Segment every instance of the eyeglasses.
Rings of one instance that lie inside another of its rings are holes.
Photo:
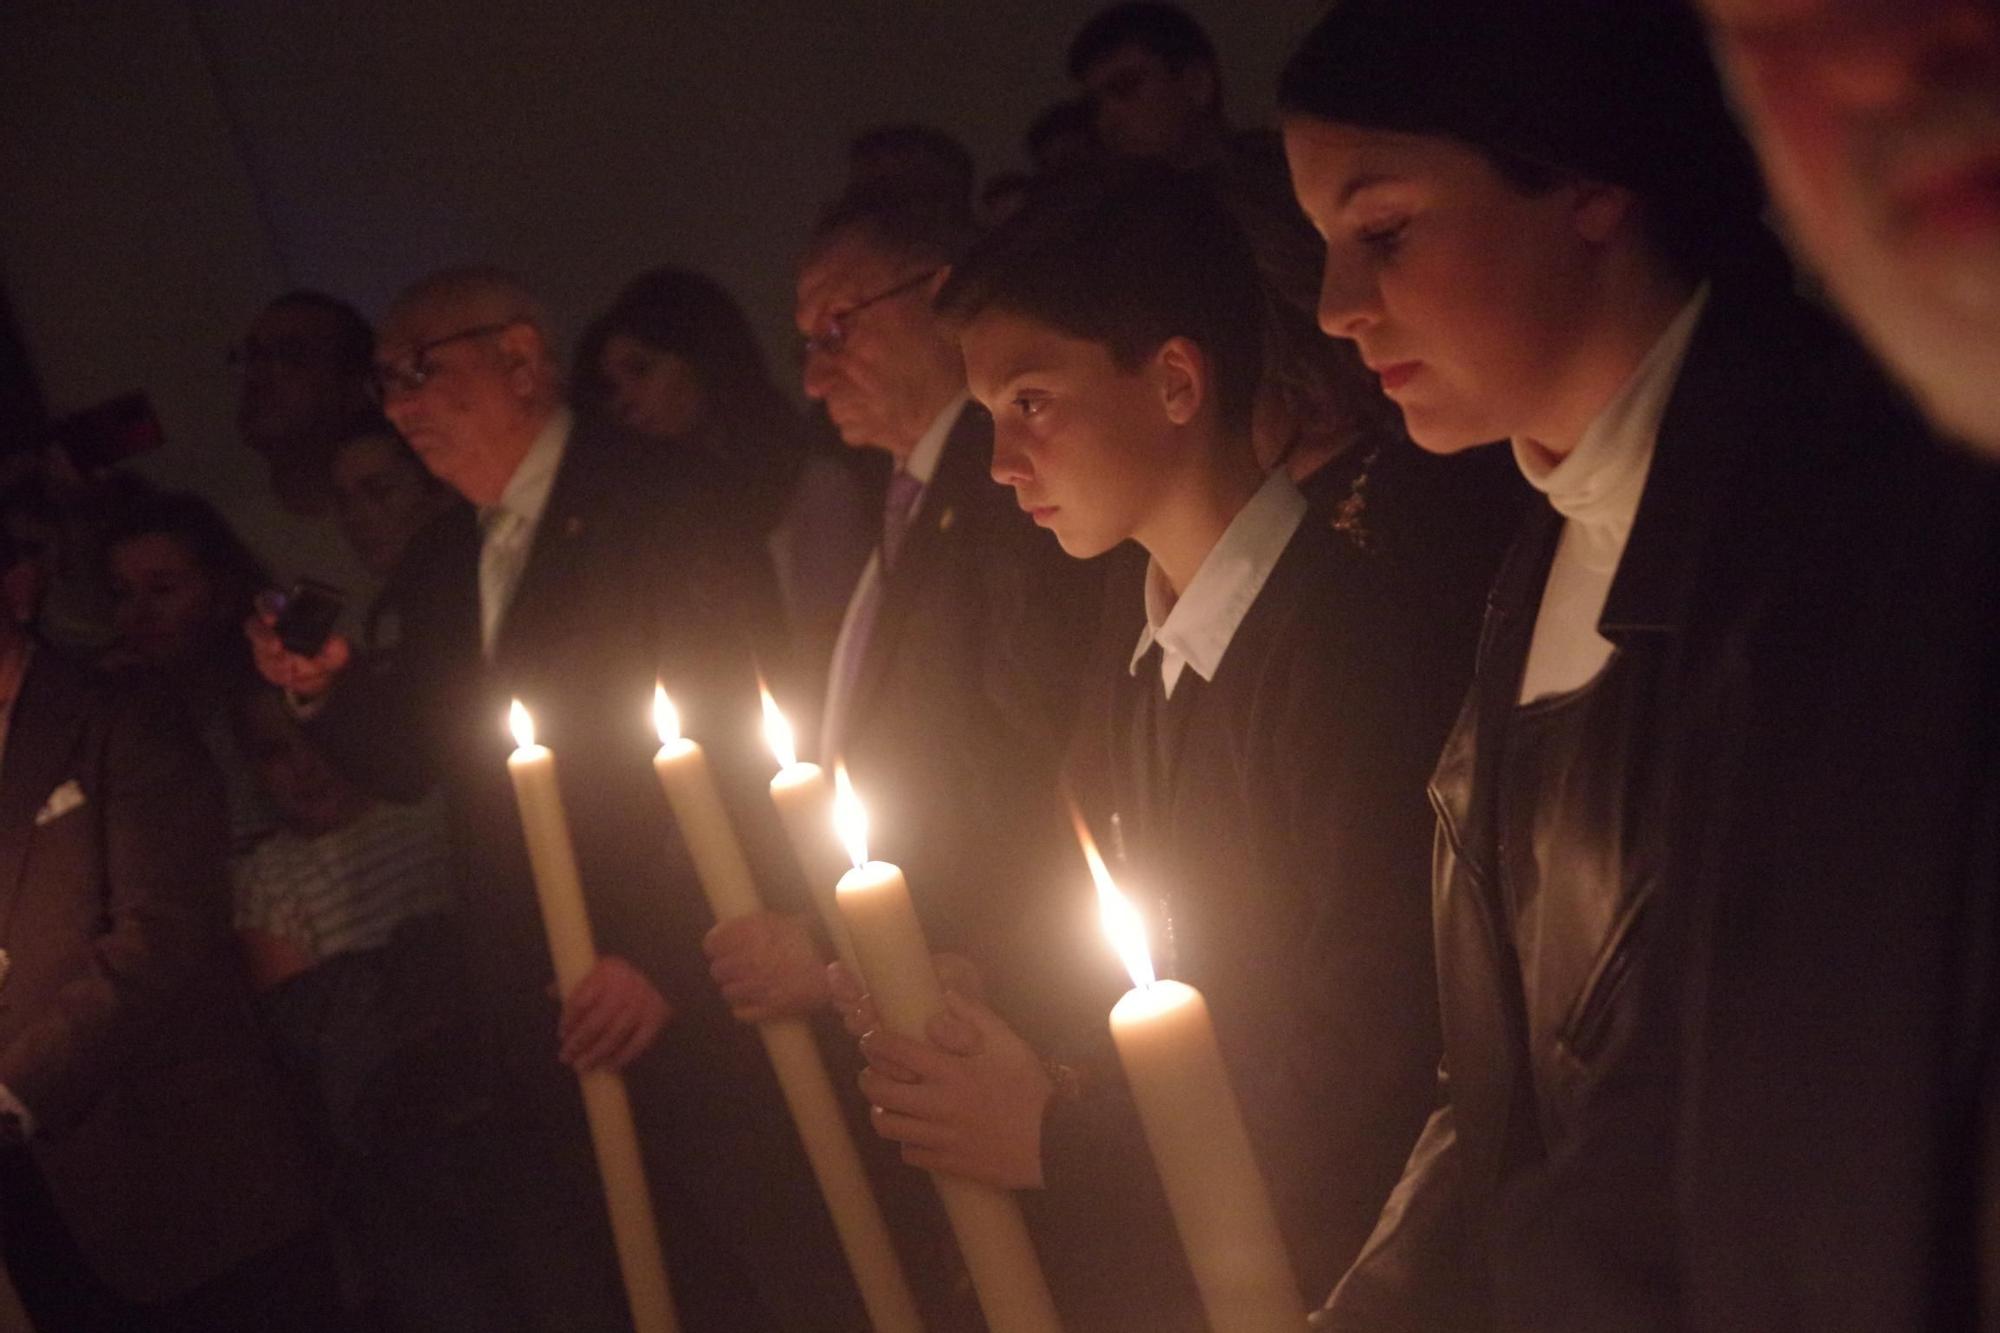
[[[374,399],[379,405],[396,393],[413,393],[422,389],[435,374],[437,368],[430,364],[429,355],[437,349],[458,342],[495,335],[511,328],[521,321],[501,321],[474,326],[419,344],[407,354],[393,362],[375,364],[369,376],[369,385]]]
[[[820,332],[800,339],[801,358],[817,354],[824,356],[837,356],[842,352],[852,332],[852,324],[855,318],[870,307],[904,294],[927,282],[944,268],[939,266],[910,277],[887,289],[826,316]]]

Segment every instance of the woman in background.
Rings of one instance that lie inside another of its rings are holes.
[[[765,669],[799,682],[787,704],[816,700],[852,588],[871,550],[873,512],[861,474],[845,455],[821,442],[774,382],[751,327],[735,300],[713,280],[692,270],[665,267],[634,278],[611,307],[588,327],[579,345],[573,382],[578,407],[608,412],[633,430],[684,456],[679,460],[718,493],[736,515],[739,532],[771,560],[791,649],[789,667],[768,662]]]

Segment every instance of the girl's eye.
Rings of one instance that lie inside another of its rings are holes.
[[[1391,223],[1372,226],[1359,232],[1356,238],[1364,245],[1383,257],[1394,253],[1401,241],[1408,224],[1406,219]]]
[[[1047,405],[1047,398],[1026,394],[1015,396],[1013,403],[1020,415],[1025,418],[1033,417],[1039,414]]]

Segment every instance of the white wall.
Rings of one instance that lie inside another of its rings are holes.
[[[325,287],[376,313],[401,283],[442,262],[490,259],[529,275],[571,331],[636,271],[671,261],[708,269],[742,297],[775,355],[788,357],[790,258],[816,205],[840,183],[843,144],[857,129],[889,119],[925,119],[962,137],[988,171],[1020,165],[1019,133],[1039,109],[1071,91],[1061,65],[1070,34],[1096,7],[1040,0],[786,0],[553,4],[539,0],[7,0],[0,4],[0,268],[53,411],[65,411],[134,386],[151,391],[171,439],[152,471],[215,496],[256,536],[265,529],[260,472],[234,439],[225,350],[263,299],[290,285]],[[1265,118],[1278,64],[1317,6],[1310,0],[1188,3],[1216,37],[1239,121]]]

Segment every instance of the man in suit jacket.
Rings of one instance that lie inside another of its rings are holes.
[[[831,666],[819,758],[846,762],[870,814],[872,852],[905,867],[934,948],[971,956],[1001,1004],[1032,1024],[1062,1007],[1075,984],[1077,960],[1048,948],[1050,939],[1092,941],[1081,867],[1053,791],[1070,715],[1070,683],[1094,626],[1100,570],[1071,562],[987,477],[992,441],[991,417],[967,399],[963,367],[951,329],[929,306],[968,236],[962,215],[888,181],[851,190],[821,217],[799,273],[795,321],[805,341],[804,383],[849,445],[882,450],[895,461],[880,545],[853,594]],[[823,1005],[827,992],[797,923],[787,946],[770,926],[747,925],[716,940],[718,978],[742,1012],[789,1002],[800,1012]]]
[[[739,619],[754,558],[728,550],[703,520],[703,494],[633,438],[564,407],[541,311],[517,280],[487,269],[438,273],[403,294],[384,323],[377,362],[386,412],[432,471],[480,509],[476,525],[449,514],[414,544],[396,644],[359,663],[337,642],[310,663],[284,653],[261,622],[250,627],[267,675],[317,700],[310,726],[338,763],[385,793],[406,798],[440,780],[453,813],[466,880],[464,911],[477,987],[496,1028],[499,1123],[534,1147],[512,1152],[510,1186],[541,1202],[547,1225],[523,1228],[519,1277],[536,1281],[551,1314],[600,1294],[589,1327],[616,1326],[616,1281],[604,1279],[608,1240],[574,1084],[560,1067],[623,1069],[634,1094],[682,1315],[690,1327],[849,1326],[860,1318],[766,1064],[712,995],[699,946],[709,915],[650,768],[649,702],[656,678],[672,691],[688,733],[704,741],[733,786],[747,781],[745,743],[755,734],[754,671]],[[556,755],[601,962],[555,1010],[548,1001],[548,956],[506,772],[508,699],[521,698]],[[584,1240],[566,1259],[560,1237]]]
[[[323,1328],[336,1301],[286,1103],[262,1058],[231,933],[220,783],[198,740],[176,723],[180,710],[138,681],[97,678],[30,641],[12,615],[0,615],[0,1152],[0,1248],[30,1315],[48,1330]]]

